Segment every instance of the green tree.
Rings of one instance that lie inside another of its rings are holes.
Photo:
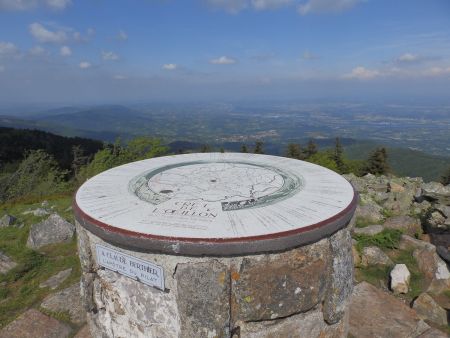
[[[223,147],[220,147],[220,153],[225,153],[225,151]]]
[[[339,173],[344,173],[346,168],[345,167],[343,155],[343,148],[339,138],[337,137],[336,136],[335,145],[333,156],[333,160],[335,161],[337,169]]]
[[[338,170],[335,160],[334,162],[334,155],[333,151],[329,150],[325,151],[321,151],[316,153],[308,158],[307,159],[308,162],[314,163],[335,171],[339,171]]]
[[[444,185],[449,185],[450,183],[450,166],[444,173],[441,177],[440,182]]]
[[[242,144],[240,150],[241,153],[248,153],[248,150],[246,144]]]
[[[43,150],[31,150],[25,154],[25,158],[20,164],[15,172],[7,176],[2,177],[2,181],[0,187],[0,201],[5,201],[27,196],[37,197],[56,193],[65,192],[70,186],[65,179],[69,171],[64,171],[60,170],[55,159]]]
[[[389,174],[391,170],[388,161],[388,156],[386,148],[382,147],[378,147],[380,148],[375,149],[369,157],[367,161],[367,164],[365,169],[365,173],[370,173],[376,175],[384,175]]]
[[[212,147],[210,145],[206,144],[205,144],[201,146],[200,151],[202,153],[207,153],[212,152]]]
[[[300,160],[304,160],[306,157],[305,153],[300,144],[299,144],[292,143],[288,144],[286,152],[286,157],[292,158]]]
[[[96,175],[99,173],[117,166],[131,162],[156,157],[161,156],[167,153],[168,149],[166,146],[162,145],[159,139],[148,137],[139,137],[132,140],[125,145],[122,145],[120,140],[117,140],[114,144],[105,146],[105,148],[97,152],[91,162],[80,170],[80,183],[88,178]]]
[[[306,150],[306,158],[308,158],[312,156],[318,152],[318,148],[317,146],[311,138],[308,142]]]
[[[254,153],[257,154],[264,154],[263,143],[262,141],[256,141],[255,144]]]
[[[79,172],[82,167],[87,164],[89,159],[88,156],[84,156],[84,151],[81,147],[80,145],[77,145],[72,147],[72,158],[73,156],[72,164],[71,166],[74,177],[76,178],[79,176]]]

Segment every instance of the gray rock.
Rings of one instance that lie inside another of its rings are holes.
[[[426,223],[428,227],[434,230],[450,230],[450,207],[438,204],[433,206],[435,207],[429,211],[426,218]]]
[[[344,229],[331,236],[329,240],[330,242],[332,262],[331,269],[330,285],[328,287],[328,291],[325,297],[323,305],[323,314],[325,321],[329,324],[334,324],[342,319],[348,307],[348,305],[353,288],[353,263],[352,258],[353,254],[352,249],[352,242],[349,230]]]
[[[43,314],[35,309],[29,309],[15,320],[2,329],[0,331],[0,338],[64,338],[69,337],[71,331],[70,327],[62,323],[55,319]]]
[[[0,251],[0,274],[4,274],[11,270],[12,269],[17,266],[17,262],[16,264],[11,258]]]
[[[367,235],[372,236],[377,234],[383,231],[384,227],[382,225],[376,224],[375,225],[371,225],[361,228],[356,228],[352,231],[356,234],[363,235]]]
[[[74,337],[75,338],[94,338],[91,334],[90,330],[88,325],[86,325],[82,327]]]
[[[448,206],[440,204],[435,204],[434,207],[437,210],[441,212],[444,217],[449,218],[450,218],[450,206]]]
[[[419,248],[420,249],[425,249],[434,250],[434,245],[424,241],[416,239],[410,236],[403,234],[402,233],[401,238],[399,244],[399,248],[403,250],[411,249],[415,249]]]
[[[392,291],[396,294],[400,294],[400,293],[404,294],[408,293],[409,289],[410,279],[411,275],[406,265],[404,264],[396,264],[390,273],[390,287]]]
[[[408,214],[414,200],[414,192],[410,190],[404,190],[406,191],[395,193],[391,193],[388,199],[383,204],[384,209],[390,212],[395,215],[399,215]]]
[[[422,195],[427,199],[432,201],[436,201],[441,204],[448,205],[450,205],[450,185],[444,186],[442,184],[435,182],[431,182],[422,185]]]
[[[50,212],[42,208],[38,208],[33,210],[28,210],[22,213],[22,214],[27,215],[27,214],[31,214],[35,216],[45,216],[50,214]]]
[[[361,338],[409,338],[418,336],[430,328],[430,327],[419,318],[416,312],[394,296],[380,290],[366,282],[362,282],[355,286],[351,299],[349,324],[350,324],[349,332],[351,336]]]
[[[51,277],[47,280],[39,285],[40,288],[44,288],[48,287],[52,289],[52,290],[57,288],[63,281],[69,277],[72,271],[72,267],[68,269],[64,270]]]
[[[78,248],[78,253],[82,270],[84,272],[91,272],[94,270],[93,266],[93,262],[90,241],[86,231],[76,220],[75,222],[76,230],[77,234]]]
[[[14,225],[15,221],[17,220],[16,217],[13,216],[8,214],[6,214],[1,218],[0,219],[0,228],[5,227],[11,226]]]
[[[45,245],[51,244],[71,241],[75,231],[75,226],[65,220],[57,214],[52,214],[48,219],[42,222],[32,225],[30,231],[29,236],[27,242],[27,246],[34,249],[37,249]]]
[[[418,233],[421,233],[422,231],[421,225],[419,220],[409,216],[401,215],[399,216],[394,216],[387,219],[383,225],[386,229],[394,229],[403,231],[409,235],[413,236]]]
[[[382,208],[378,205],[374,203],[373,204],[361,205],[358,206],[355,213],[355,216],[368,222],[376,223],[382,221],[384,217],[383,216],[381,212]]]
[[[434,246],[430,247],[414,249],[413,256],[417,262],[419,269],[423,276],[425,281],[424,290],[432,294],[440,294],[450,289],[450,272],[446,264],[438,255]]]
[[[379,248],[375,246],[370,246],[372,247],[364,247],[362,252],[361,259],[361,265],[364,266],[368,266],[379,265],[388,266],[393,265],[393,263],[391,259]]]
[[[416,311],[419,317],[425,320],[430,321],[439,325],[447,325],[447,314],[446,310],[439,306],[434,300],[431,296],[426,293],[422,293],[418,298],[414,300],[413,307]]]
[[[176,276],[178,288],[178,306],[180,310],[182,331],[187,337],[210,337],[211,335],[221,337],[228,337],[230,334],[229,330],[230,324],[230,306],[229,302],[230,286],[229,282],[230,278],[230,272],[227,266],[216,261],[211,262],[178,264],[176,272]],[[209,279],[204,277],[209,275]]]
[[[90,329],[93,337],[97,338],[118,337],[155,337],[162,338],[183,337],[180,332],[180,323],[174,289],[164,292],[109,270],[98,270],[96,277],[93,282],[93,296],[97,311],[89,314],[88,319]],[[184,337],[202,337],[199,331]]]
[[[325,239],[313,244],[278,254],[265,255],[261,257],[245,257],[239,267],[231,273],[232,277],[232,289],[235,297],[232,316],[235,320],[250,321],[269,320],[288,316],[293,314],[310,310],[324,299],[329,277],[330,247],[329,241]]]
[[[448,335],[441,331],[434,328],[430,328],[430,329],[426,331],[420,335],[415,338],[448,338]]]
[[[50,295],[44,299],[41,305],[42,308],[55,312],[68,312],[70,317],[71,322],[77,324],[81,324],[86,322],[86,313],[83,308],[81,301],[80,294],[80,287],[79,282],[54,294]]]
[[[346,327],[347,318],[342,320],[336,324],[330,325],[325,322],[320,310],[316,310],[305,313],[295,314],[296,315],[281,319],[268,321],[250,322],[243,322],[240,326],[240,337],[251,338],[330,338],[345,337],[347,336]]]

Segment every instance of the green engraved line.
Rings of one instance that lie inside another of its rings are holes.
[[[241,161],[191,161],[189,162],[179,163],[165,166],[151,170],[137,176],[130,181],[128,187],[129,192],[135,195],[141,200],[157,205],[169,200],[169,196],[161,194],[152,190],[147,183],[152,177],[166,171],[176,168],[199,164],[219,163],[230,164],[238,164],[267,169],[280,175],[283,180],[283,184],[281,188],[269,195],[253,199],[237,201],[222,202],[222,211],[228,211],[259,207],[271,204],[287,198],[303,188],[304,184],[304,180],[300,177],[296,175],[268,165],[264,165]]]

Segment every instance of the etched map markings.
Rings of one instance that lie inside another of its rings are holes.
[[[83,213],[91,218],[93,227],[98,225],[111,234],[123,230],[140,240],[146,237],[159,241],[179,239],[191,243],[206,241],[231,241],[236,238],[252,238],[298,231],[313,225],[325,225],[341,212],[349,213],[355,201],[353,188],[343,177],[325,168],[306,162],[286,158],[264,155],[229,153],[207,153],[168,156],[140,161],[113,168],[90,179],[76,193],[76,204]],[[192,247],[198,244],[188,244]]]
[[[223,211],[236,210],[252,207],[265,205],[287,197],[302,188],[302,181],[300,177],[285,172],[278,168],[258,165],[252,163],[234,162],[230,161],[224,162],[208,162],[189,162],[163,167],[140,175],[132,180],[129,185],[129,190],[142,200],[155,205],[160,204],[172,199],[183,201],[220,202]],[[189,206],[181,202],[180,207],[181,214],[188,214]],[[196,214],[213,215],[206,210],[202,212],[200,211]]]

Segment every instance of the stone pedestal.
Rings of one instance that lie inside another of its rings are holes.
[[[337,175],[325,169],[305,162],[259,155],[239,154],[193,154],[140,162],[106,172],[89,181],[78,191],[74,205],[82,271],[82,294],[91,332],[94,337],[293,337],[347,337],[348,304],[353,282],[351,239],[347,226],[355,210],[356,198],[351,186]],[[203,194],[175,194],[161,202],[154,196],[142,199],[143,195],[176,191],[176,185],[167,186],[167,177],[148,176],[148,172],[156,168],[156,175],[177,167],[174,162],[188,166],[200,162],[207,168],[214,163],[208,175],[200,175],[205,181],[222,180],[222,186],[213,192],[214,186]],[[230,199],[229,191],[237,189],[232,180],[225,180],[229,163],[245,166],[264,166],[283,178],[276,187],[271,185],[278,177],[264,177],[267,172],[254,172],[261,177],[250,183],[250,196],[246,196],[245,181],[239,176],[241,191]],[[146,164],[145,186],[152,190],[143,192],[142,185],[136,185],[135,173],[129,171]],[[125,264],[159,276],[149,283],[130,273]],[[124,212],[130,221],[121,227],[114,220]],[[148,225],[148,232],[142,232],[141,224],[148,218],[161,229]],[[218,226],[230,229],[228,234],[222,230],[222,238],[215,235]],[[121,180],[108,181],[108,176],[132,182],[121,188]],[[173,208],[190,202],[189,217],[184,209]],[[287,183],[294,192],[284,190],[282,195],[277,194]],[[216,163],[225,163],[225,170],[216,170]],[[108,261],[117,262],[114,266],[105,265],[105,249]],[[327,193],[321,197],[316,196],[327,188]],[[273,199],[264,197],[268,189]],[[324,174],[316,181],[307,179]],[[167,214],[160,210],[173,210]],[[208,213],[215,215],[210,221]],[[156,270],[147,266],[148,261]]]

